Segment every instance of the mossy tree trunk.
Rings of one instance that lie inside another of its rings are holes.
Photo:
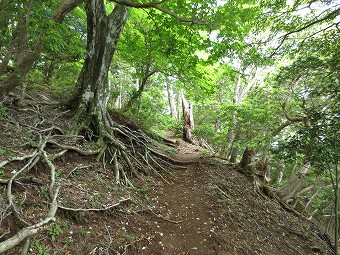
[[[117,133],[136,140],[140,143],[142,142],[135,137],[123,126],[118,125],[109,115],[107,108],[109,97],[109,89],[108,74],[117,43],[128,17],[128,7],[121,5],[116,5],[111,13],[108,14],[103,0],[86,0],[87,27],[87,55],[76,84],[76,88],[74,94],[65,104],[72,112],[74,121],[74,126],[71,131],[73,133],[80,133],[86,135],[92,140],[96,141],[98,148],[98,159],[102,157],[104,166],[111,165],[114,169],[117,182],[121,182],[133,186],[133,184],[128,180],[127,175],[139,176],[133,164],[135,163],[130,160],[131,156],[124,143],[114,136]],[[83,0],[64,0],[52,18],[57,22],[62,22],[63,18],[72,10],[83,2]],[[128,171],[124,170],[126,166]],[[108,157],[110,159],[107,164]]]
[[[254,172],[255,164],[255,151],[252,150],[247,147],[244,152],[241,160],[239,164],[240,169],[243,174],[249,177],[254,175],[255,171]]]
[[[90,0],[86,2],[87,24],[88,35],[87,40],[87,55],[76,85],[76,90],[73,97],[69,100],[67,104],[73,111],[75,119],[83,130],[89,131],[101,141],[112,125],[112,121],[109,117],[107,110],[108,94],[108,74],[112,59],[119,37],[128,18],[128,14],[127,7],[119,5],[115,7],[111,14],[107,15],[103,0]]]

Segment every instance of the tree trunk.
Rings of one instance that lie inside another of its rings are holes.
[[[182,118],[183,110],[182,111],[180,110],[182,107],[182,92],[183,94],[182,89],[179,93],[179,94],[177,98],[177,110],[178,108],[177,115],[177,119],[180,120]]]
[[[112,156],[114,163],[114,171],[116,175],[116,181],[120,180],[127,185],[134,186],[127,177],[124,166],[127,166],[131,175],[138,176],[137,171],[133,165],[143,165],[138,162],[130,160],[130,155],[124,143],[114,136],[115,132],[128,136],[136,142],[142,143],[137,137],[130,136],[130,132],[123,127],[118,125],[110,116],[107,109],[109,94],[108,74],[117,43],[128,17],[128,8],[123,5],[116,5],[112,12],[108,16],[106,12],[104,0],[86,0],[87,27],[87,54],[81,71],[76,84],[76,90],[73,97],[65,105],[73,112],[73,117],[77,124],[71,131],[75,133],[83,132],[84,135],[95,141],[100,151],[98,157],[106,161],[105,152]],[[64,16],[82,2],[82,0],[64,0],[56,12],[53,18],[58,22],[62,21]],[[122,159],[122,164],[116,163]],[[141,170],[145,167],[140,166]]]
[[[48,85],[49,85],[55,73],[55,71],[57,67],[57,60],[53,59],[47,66],[45,70],[45,84]]]
[[[128,12],[126,6],[117,5],[110,15],[106,15],[106,11],[103,0],[90,0],[86,2],[87,24],[87,55],[76,85],[76,92],[73,97],[69,100],[67,104],[74,112],[74,116],[83,131],[89,131],[98,139],[102,139],[108,129],[112,124],[107,112],[108,92],[108,74],[118,39],[128,18]]]
[[[118,96],[112,99],[114,100],[113,105],[115,109],[121,109],[123,104],[122,102],[123,100],[122,90],[122,86],[120,82],[119,81],[118,89],[117,87]],[[109,81],[109,84],[111,84],[111,81]]]
[[[147,63],[145,67],[144,74],[145,75],[141,78],[143,79],[138,79],[138,87],[137,91],[135,91],[124,108],[123,111],[126,111],[134,105],[135,103],[140,97],[142,93],[145,89],[149,78],[154,74],[157,72],[155,71],[150,71],[151,65],[150,63]]]
[[[237,113],[234,109],[231,113],[231,125],[229,128],[228,133],[226,139],[226,144],[224,148],[221,153],[221,156],[226,158],[230,160],[231,164],[236,162],[237,153],[237,149],[235,152],[235,147],[233,150],[233,145],[236,139],[235,139],[237,127]],[[235,106],[239,104],[243,99],[242,93],[241,78],[241,71],[240,71],[237,82],[235,88],[235,93],[233,99],[233,103]]]
[[[194,143],[192,133],[191,135],[191,131],[194,127],[193,110],[193,108],[192,103],[190,103],[185,99],[183,91],[181,93],[182,106],[183,112],[184,125],[183,123],[183,140],[189,143]]]
[[[282,182],[284,174],[285,166],[284,162],[282,161],[281,160],[278,164],[279,173],[278,174],[275,182],[276,184],[280,184]]]
[[[340,182],[338,165],[339,165],[337,160],[335,160],[335,162],[334,173],[333,173],[331,165],[328,165],[328,169],[331,181],[334,194],[334,209],[333,207],[334,213],[334,231],[335,249],[335,254],[338,255],[339,253],[338,241],[339,237],[339,182]],[[333,178],[333,174],[335,175]]]
[[[233,145],[235,138],[235,133],[234,129],[235,129],[234,125],[231,127],[229,127],[229,128],[226,139],[226,143],[222,150],[220,154],[220,156],[225,158],[229,160],[232,152]],[[233,114],[233,117],[232,115],[233,121],[235,116],[233,112],[232,114]],[[234,123],[234,121],[232,122]]]
[[[302,183],[304,177],[307,173],[311,166],[311,164],[310,162],[306,162],[299,170],[296,174],[289,179],[286,185],[285,185],[276,192],[283,201],[287,201],[292,198]]]
[[[177,119],[178,115],[176,106],[175,102],[175,98],[173,92],[172,86],[168,81],[167,84],[167,90],[169,106],[171,115],[173,119]]]
[[[7,52],[6,52],[4,57],[1,61],[0,66],[0,77],[7,72],[8,69],[7,68],[10,61],[13,55],[15,49],[14,48],[14,43],[15,39],[14,36],[16,35],[13,35],[8,47]]]
[[[249,149],[250,148],[246,148],[244,152],[241,160],[239,164],[239,166],[241,170],[242,173],[247,176],[253,176],[255,172],[254,170],[255,166],[255,153],[254,151]]]
[[[16,41],[17,47],[18,52],[16,58],[16,62],[17,66],[13,72],[1,83],[0,88],[0,99],[6,95],[17,87],[21,85],[26,82],[25,80],[34,63],[38,57],[43,47],[39,42],[39,38],[35,40],[34,46],[35,44],[34,50],[30,49],[28,42],[28,38],[27,25],[29,21],[29,17],[32,5],[32,1],[28,2],[26,7],[26,11],[19,21],[17,30],[13,32],[13,42]],[[9,49],[12,50],[12,48]]]
[[[232,163],[236,163],[239,152],[238,148],[235,146],[233,146],[230,153],[229,162]]]
[[[0,98],[4,97],[5,96],[16,88],[26,82],[25,79],[26,79],[28,74],[37,58],[40,55],[34,52],[25,51],[27,52],[22,52],[17,58],[17,63],[18,65],[14,72],[7,78],[4,80],[0,86]]]

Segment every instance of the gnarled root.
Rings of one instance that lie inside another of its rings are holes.
[[[6,171],[0,182],[6,189],[6,206],[0,209],[0,225],[4,223],[10,226],[8,231],[0,237],[0,253],[7,251],[18,245],[26,239],[25,250],[29,245],[30,237],[44,230],[55,220],[57,210],[76,212],[99,212],[113,209],[122,203],[131,199],[129,196],[112,204],[102,203],[80,205],[78,201],[74,202],[63,197],[64,187],[72,186],[73,189],[78,189],[87,197],[93,195],[91,190],[82,190],[72,182],[79,172],[98,168],[90,165],[86,166],[79,164],[72,170],[66,170],[61,166],[69,164],[62,161],[73,153],[86,157],[91,156],[96,157],[107,173],[111,172],[116,183],[134,187],[131,178],[149,174],[154,174],[167,182],[162,173],[169,173],[164,166],[164,163],[170,164],[180,164],[184,162],[178,162],[159,152],[148,137],[141,132],[131,130],[110,120],[109,124],[100,132],[101,136],[95,142],[88,142],[80,135],[67,135],[61,128],[53,126],[39,129],[39,125],[31,127],[25,125],[38,139],[31,145],[31,150],[25,154],[12,157],[0,162],[0,166]],[[30,204],[34,192],[44,200],[35,204],[42,211],[46,210],[43,219],[27,217],[27,210]],[[8,223],[12,216],[18,219],[18,226],[13,226]],[[33,191],[29,191],[26,187],[31,187]],[[16,189],[20,186],[20,191]]]
[[[11,237],[0,243],[0,254],[16,246],[22,241],[44,229],[50,222],[55,220],[55,215],[58,207],[57,203],[57,199],[60,187],[60,184],[56,183],[55,173],[55,167],[50,160],[46,151],[46,146],[47,140],[42,138],[41,134],[39,134],[40,140],[39,144],[38,149],[34,150],[33,153],[3,161],[0,163],[3,167],[10,163],[14,161],[22,161],[28,159],[27,163],[18,171],[13,171],[13,175],[7,180],[2,179],[2,184],[7,184],[7,195],[8,205],[6,209],[2,214],[1,222],[12,213],[5,213],[8,211],[12,211],[14,214],[26,227],[24,227]],[[21,215],[19,210],[16,206],[14,200],[14,196],[12,191],[13,185],[24,173],[28,171],[35,166],[40,159],[44,159],[49,167],[50,171],[50,177],[51,181],[49,187],[49,196],[51,200],[51,204],[46,216],[44,219],[34,224],[32,224],[25,220]]]

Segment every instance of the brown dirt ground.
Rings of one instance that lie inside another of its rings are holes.
[[[64,206],[78,208],[100,208],[124,201],[112,209],[99,212],[71,212],[59,209],[57,215],[57,221],[44,231],[32,237],[29,254],[68,254],[161,255],[235,255],[252,254],[270,255],[333,254],[328,244],[318,236],[318,229],[309,221],[284,209],[278,202],[256,192],[251,182],[244,176],[238,172],[236,167],[215,158],[208,158],[202,149],[177,139],[177,148],[172,157],[185,163],[169,168],[170,174],[162,173],[163,179],[156,176],[146,176],[134,181],[137,190],[117,185],[113,182],[114,175],[110,169],[102,169],[100,164],[93,158],[81,156],[74,152],[67,153],[65,157],[55,162],[63,186],[58,202]],[[16,187],[14,198],[24,218],[31,223],[37,222],[46,214],[48,206],[46,194],[50,174],[42,163],[26,174],[32,179]],[[0,122],[0,162],[10,155],[30,152],[35,135],[25,133],[25,125],[12,120],[25,119],[29,124],[40,120],[30,112],[12,109],[7,115],[6,119]],[[9,237],[23,226],[9,216],[1,222],[0,237],[9,228],[11,233],[5,234],[0,241]],[[10,176],[11,172],[20,167],[20,163],[13,163],[2,170],[2,177]],[[5,210],[6,192],[4,186],[0,186],[0,214]],[[20,254],[21,247],[17,246],[6,254]],[[54,112],[49,112],[51,116],[56,116]]]

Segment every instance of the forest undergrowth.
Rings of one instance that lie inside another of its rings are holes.
[[[208,156],[205,150],[176,138],[151,139],[135,125],[115,113],[110,116],[131,136],[115,133],[116,140],[125,147],[125,155],[118,151],[98,150],[92,134],[74,135],[67,132],[73,124],[65,111],[57,107],[49,93],[39,93],[26,100],[23,107],[7,104],[5,113],[0,123],[0,250],[5,254],[187,254],[320,254],[333,254],[332,241],[311,222],[299,215],[286,210],[279,202],[259,193],[248,178],[240,173],[237,164],[228,164],[222,159]]]

